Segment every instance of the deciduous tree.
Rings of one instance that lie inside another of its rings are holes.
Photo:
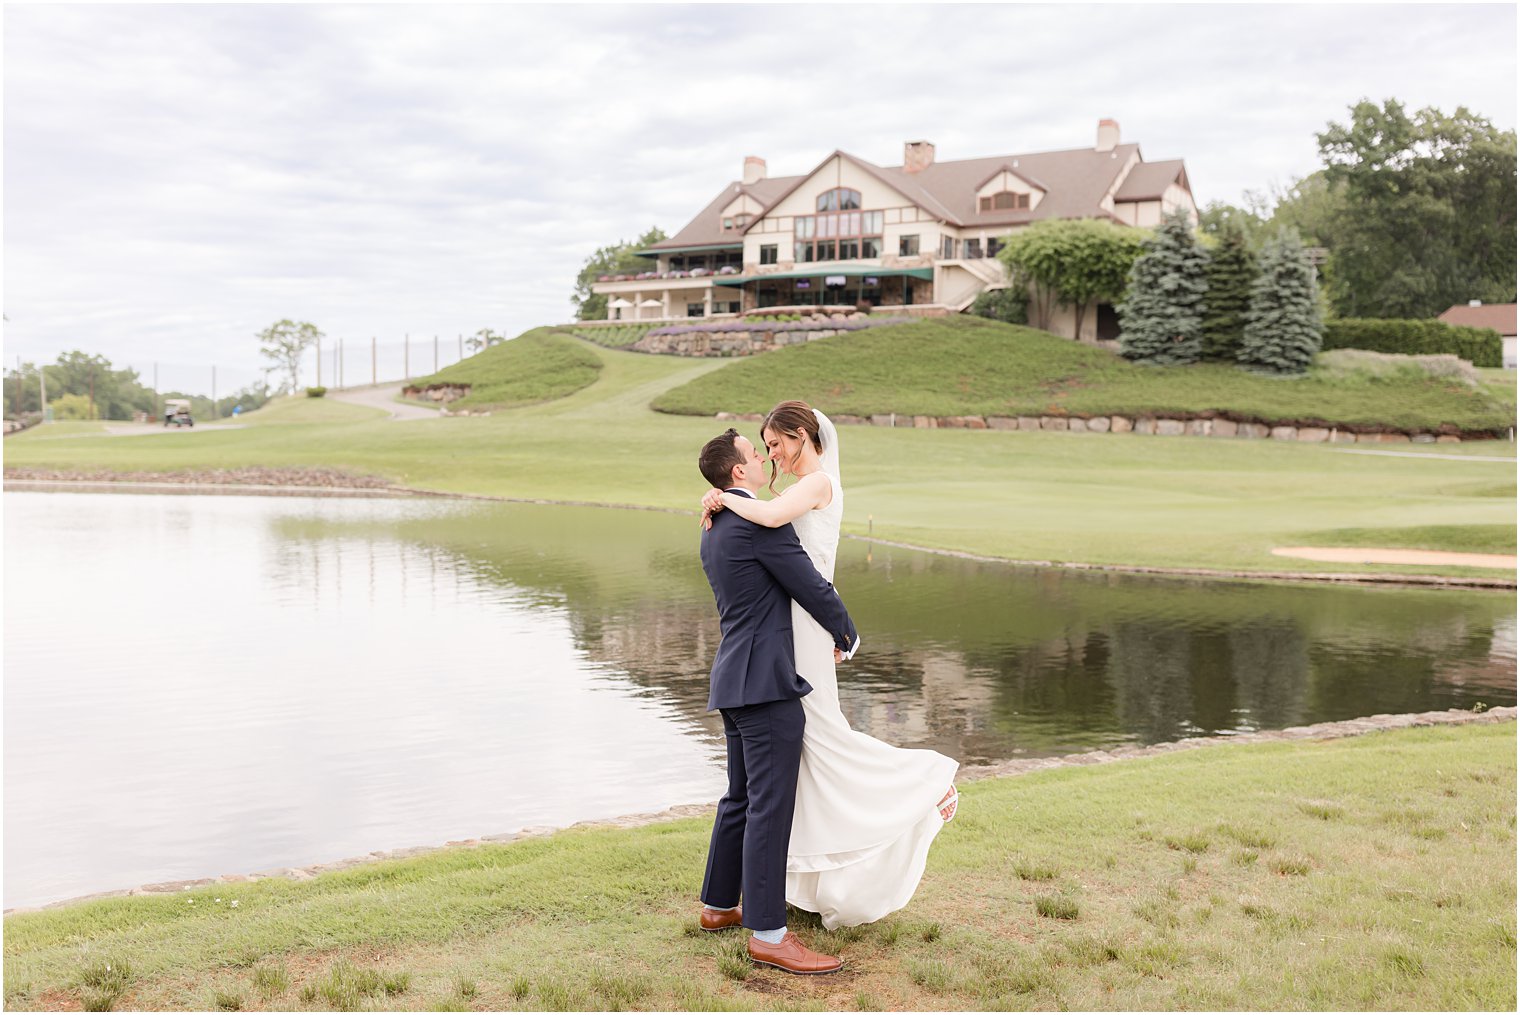
[[[578,320],[599,320],[607,317],[607,300],[605,295],[593,293],[591,288],[600,275],[633,274],[651,270],[653,262],[634,253],[667,238],[665,233],[657,227],[653,227],[633,242],[622,241],[600,248],[588,258],[577,277],[571,299]]]
[[[323,333],[313,324],[282,319],[257,334],[261,355],[272,364],[265,371],[269,373],[283,373],[288,381],[285,389],[292,392],[298,391],[301,360],[305,350],[315,345],[323,337]]]
[[[1075,311],[1075,339],[1080,337],[1088,306],[1095,302],[1113,302],[1121,298],[1130,269],[1140,253],[1141,234],[1133,229],[1098,220],[1044,220],[1011,235],[997,256],[1008,266],[1012,280],[1033,290],[1030,308],[1035,326],[1049,331],[1053,305],[1072,306]]]
[[[1409,116],[1400,102],[1390,98],[1380,106],[1366,99],[1351,107],[1349,123],[1332,123],[1317,138],[1328,184],[1343,191],[1344,199],[1332,219],[1328,281],[1334,309],[1344,317],[1431,317],[1450,306],[1474,298],[1500,302],[1514,301],[1516,290],[1516,133],[1496,129],[1490,121],[1459,106],[1451,116],[1429,107]]]

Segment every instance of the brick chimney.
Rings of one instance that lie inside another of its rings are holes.
[[[767,164],[763,158],[751,155],[744,158],[742,182],[747,185],[751,185],[767,178]]]
[[[921,140],[904,142],[904,171],[908,173],[916,173],[921,171],[934,163],[935,155],[935,146],[930,142]]]
[[[1113,151],[1120,142],[1120,126],[1116,120],[1104,118],[1098,122],[1096,144],[1096,150],[1102,152]]]

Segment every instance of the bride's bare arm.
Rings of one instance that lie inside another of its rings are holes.
[[[726,492],[722,494],[722,505],[751,522],[771,528],[776,528],[794,521],[808,511],[826,506],[832,498],[832,484],[822,471],[808,475],[770,501],[762,501]]]

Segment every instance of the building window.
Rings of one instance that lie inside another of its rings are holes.
[[[1005,245],[1005,240],[997,238],[989,238],[987,242],[987,257],[996,257],[998,253]]]
[[[919,246],[920,238],[918,234],[912,235],[902,235],[899,239],[899,256],[917,256],[919,253]]]
[[[687,304],[687,316],[697,318],[705,316],[704,304],[700,302],[692,302]]]
[[[964,257],[967,259],[979,259],[983,257],[982,246],[980,239],[967,239],[964,243]]]
[[[741,310],[741,301],[729,301],[722,305],[727,308],[725,312],[731,314],[738,314]]]
[[[778,263],[778,244],[766,244],[759,247],[759,263],[762,265],[774,265]]]
[[[818,195],[816,211],[827,212],[855,210],[861,209],[861,196],[859,192],[848,188],[836,188]]]
[[[958,242],[953,236],[944,235],[942,238],[940,256],[945,259],[952,259],[956,258]]]
[[[882,211],[841,211],[813,216],[799,216],[794,220],[795,260],[805,262],[847,260],[880,256],[883,215]]]
[[[1030,206],[1030,195],[1026,193],[1004,192],[980,198],[979,209],[983,212],[998,210],[1028,210]]]
[[[731,217],[724,217],[722,220],[722,226],[724,230],[732,230],[734,227],[734,219]]]

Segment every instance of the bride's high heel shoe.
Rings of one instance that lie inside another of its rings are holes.
[[[945,823],[949,823],[954,817],[957,811],[958,799],[958,790],[953,784],[937,806],[941,817]]]

